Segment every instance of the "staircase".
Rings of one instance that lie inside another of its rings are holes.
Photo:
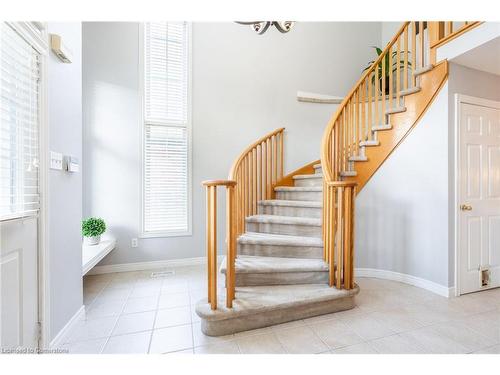
[[[257,205],[257,213],[246,218],[246,231],[237,238],[237,256],[235,262],[235,275],[236,297],[231,308],[220,308],[213,310],[205,300],[197,304],[196,311],[202,319],[202,331],[207,335],[218,336],[344,310],[354,307],[354,296],[360,291],[357,287],[351,290],[330,288],[328,284],[329,276],[329,264],[323,260],[323,248],[321,219],[322,215],[322,197],[323,178],[321,165],[314,166],[314,173],[293,176],[293,186],[274,186],[275,199],[260,200]],[[220,274],[226,276],[228,262],[226,258],[221,261]],[[219,305],[224,305],[225,296],[221,294]]]
[[[418,122],[446,81],[448,74],[447,61],[435,62],[436,47],[480,24],[467,23],[455,32],[446,22],[404,22],[389,44],[346,96],[326,127],[322,141],[321,159],[285,175],[283,163],[284,145],[284,128],[271,132],[247,148],[232,165],[228,180],[210,180],[203,183],[207,191],[207,242],[208,288],[207,298],[197,302],[196,311],[201,318],[201,331],[210,336],[224,335],[353,308],[359,288],[354,282],[354,212],[355,196]],[[227,189],[226,219],[227,254],[220,264],[217,260],[217,186]],[[217,275],[224,277],[224,289],[217,282]]]

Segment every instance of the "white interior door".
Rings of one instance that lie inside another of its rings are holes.
[[[459,117],[459,146],[458,150],[459,174],[459,190],[458,194],[459,202],[458,234],[459,244],[459,276],[460,294],[467,293],[500,286],[500,109],[500,103],[493,103],[489,102],[492,106],[461,103]]]
[[[22,348],[36,349],[38,337],[38,288],[37,265],[37,217],[26,218],[0,222],[0,326],[0,348],[7,350]]]

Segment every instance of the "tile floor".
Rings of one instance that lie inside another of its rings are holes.
[[[169,353],[173,354],[246,353],[321,353],[343,354],[354,353],[500,353],[500,288],[451,299],[447,299],[421,289],[400,283],[377,279],[359,278],[357,282],[362,290],[356,299],[357,307],[349,311],[326,315],[221,337],[209,337],[201,334],[200,321],[194,311],[194,304],[206,294],[205,268],[201,266],[175,268],[175,275],[159,278],[150,278],[151,272],[133,272],[88,276],[84,277],[84,301],[87,313],[70,334],[63,347],[71,353]]]

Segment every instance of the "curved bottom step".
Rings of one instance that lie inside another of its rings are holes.
[[[273,325],[330,313],[351,309],[355,307],[354,296],[360,292],[357,284],[353,290],[339,290],[324,284],[299,285],[246,287],[239,287],[236,291],[236,298],[233,302],[233,308],[226,308],[225,303],[225,295],[219,295],[217,310],[212,310],[206,299],[199,301],[196,306],[196,313],[201,319],[201,331],[208,336],[220,336]]]

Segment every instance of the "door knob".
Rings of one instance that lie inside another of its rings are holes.
[[[472,210],[472,206],[464,204],[463,203],[460,207],[461,210],[464,211],[470,211]]]

